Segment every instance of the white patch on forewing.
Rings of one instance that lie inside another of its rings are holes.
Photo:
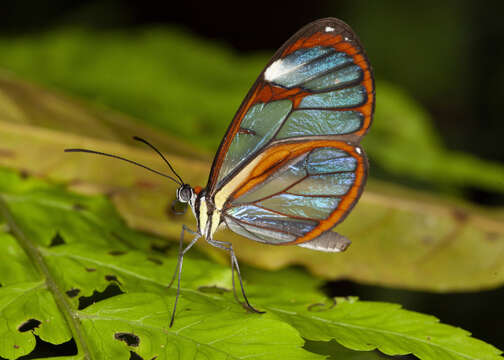
[[[278,59],[269,66],[266,70],[264,74],[264,77],[266,81],[273,81],[283,75],[299,68],[305,64],[301,64],[296,66],[291,66],[285,65],[283,60],[282,59]]]
[[[325,32],[333,32],[335,29],[333,27],[327,26],[325,28]]]
[[[222,211],[223,207],[225,203],[228,199],[231,194],[247,179],[252,171],[257,165],[261,161],[265,158],[265,152],[261,153],[250,162],[239,172],[235,176],[230,179],[231,180],[215,193],[214,200],[215,206],[217,211]]]
[[[356,149],[355,149],[358,154],[362,154],[362,151],[360,147],[356,147]]]

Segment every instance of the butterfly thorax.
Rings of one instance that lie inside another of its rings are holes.
[[[221,218],[220,210],[217,210],[211,197],[207,196],[207,191],[199,186],[192,187],[188,184],[182,184],[177,190],[176,197],[177,195],[177,200],[183,203],[189,204],[196,220],[197,224],[198,233],[208,239],[211,239],[213,234],[219,226]]]
[[[211,239],[213,235],[218,228],[221,220],[221,215],[220,211],[216,208],[213,202],[211,197],[208,197],[206,191],[202,189],[202,191],[194,195],[194,202],[190,202],[190,204],[197,221],[198,232],[206,238]]]

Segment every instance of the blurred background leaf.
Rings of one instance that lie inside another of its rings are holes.
[[[504,282],[504,262],[500,261],[504,251],[504,217],[459,201],[449,200],[371,179],[363,196],[350,217],[336,229],[354,241],[345,255],[317,252],[297,247],[277,247],[259,244],[235,235],[230,230],[220,236],[233,240],[239,258],[261,268],[276,269],[294,264],[306,266],[312,273],[327,279],[349,279],[366,283],[443,292],[481,289],[498,286]],[[114,119],[121,117],[110,111],[103,114],[45,90],[11,80],[0,79],[0,90],[11,104],[19,104],[11,113],[25,112],[24,121],[9,121],[9,115],[0,118],[0,135],[4,140],[0,149],[5,156],[0,156],[0,163],[37,176],[68,183],[71,188],[89,193],[101,193],[108,194],[130,226],[177,240],[182,223],[196,225],[191,211],[182,217],[174,215],[171,211],[176,185],[161,177],[154,176],[141,168],[133,168],[115,160],[83,154],[65,154],[62,149],[70,147],[86,147],[131,158],[160,170],[166,165],[148,148],[140,149],[128,144],[132,141],[121,136],[125,127],[134,133],[148,134],[153,131],[140,124],[122,120],[119,131],[114,131],[114,124],[108,120],[109,115]],[[170,136],[162,141],[174,166],[189,184],[204,184],[210,168],[210,160],[202,160],[170,151]],[[222,262],[227,261],[227,255],[201,241],[197,244]],[[45,115],[52,122],[49,128],[37,114],[45,108]],[[95,128],[106,128],[111,136],[96,135]],[[74,131],[68,130],[68,123],[72,123]],[[19,146],[24,143],[30,146]]]
[[[150,28],[130,32],[63,29],[39,35],[6,39],[0,42],[0,65],[24,77],[87,97],[100,103],[136,116],[152,126],[159,127],[192,144],[198,149],[215,150],[223,133],[244,95],[267,61],[267,55],[243,57],[234,54],[225,48],[210,44],[172,29]],[[363,143],[373,164],[372,176],[416,183],[427,188],[450,193],[461,193],[466,187],[478,188],[488,192],[496,192],[504,196],[504,168],[496,163],[479,160],[472,156],[446,150],[434,128],[430,116],[403,90],[389,83],[377,81],[378,102],[373,128],[373,135],[366,137]],[[82,118],[79,124],[69,121],[61,125],[70,129],[116,138],[132,128],[125,125],[118,135]],[[61,127],[60,122],[42,117],[37,122],[49,127]]]
[[[174,195],[172,186],[134,169],[92,158],[65,163],[55,150],[67,146],[88,146],[128,155],[154,166],[162,164],[128,139],[132,134],[147,137],[172,155],[175,166],[185,170],[189,183],[204,185],[211,156],[245,93],[273,51],[297,29],[315,18],[333,16],[343,19],[355,29],[365,46],[377,76],[377,105],[375,122],[363,145],[371,159],[371,180],[360,205],[341,228],[355,241],[349,251],[327,267],[323,274],[363,280],[364,272],[370,283],[404,287],[405,279],[417,288],[445,291],[497,286],[502,280],[502,225],[504,213],[504,147],[499,145],[504,128],[501,116],[504,74],[504,53],[498,45],[504,34],[504,24],[500,18],[502,3],[447,0],[443,2],[429,0],[419,3],[392,1],[326,1],[289,4],[256,2],[244,12],[226,4],[205,3],[190,0],[173,4],[110,0],[36,2],[35,1],[4,2],[0,15],[0,108],[2,140],[1,163],[34,174],[69,181],[76,190],[109,194],[130,224],[164,234],[176,234],[179,223],[193,220],[163,217]],[[504,292],[502,288],[474,293],[432,294],[339,281],[326,284],[325,291],[332,295],[360,294],[363,298],[399,302],[410,308],[428,312],[473,330],[476,335],[497,344],[504,343],[502,335],[493,329],[502,328]],[[376,232],[360,228],[380,219],[375,207],[389,209],[379,226],[404,231]],[[267,264],[282,265],[292,256],[284,252],[261,259]],[[458,258],[469,259],[472,250],[474,257],[457,268]],[[399,241],[392,249],[387,246],[390,237]],[[47,91],[26,82],[35,82],[52,90]],[[388,262],[390,272],[374,272],[374,268],[385,269]],[[255,249],[242,249],[252,259]],[[493,207],[482,209],[465,201]],[[343,258],[354,260],[345,264]]]

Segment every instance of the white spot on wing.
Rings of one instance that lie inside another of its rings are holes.
[[[264,77],[266,81],[273,81],[278,78],[285,74],[295,70],[299,68],[305,64],[296,65],[298,66],[293,66],[285,65],[283,60],[282,59],[278,59],[269,66],[266,70],[264,74]]]
[[[335,29],[333,27],[327,26],[325,28],[325,32],[333,32]]]
[[[356,147],[356,151],[358,154],[362,154],[362,151],[360,147]]]

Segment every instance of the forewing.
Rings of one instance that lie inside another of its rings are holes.
[[[280,143],[265,150],[238,174],[233,183],[223,188],[224,194],[217,193],[217,200],[222,194],[227,200],[221,205],[224,220],[230,229],[239,234],[260,242],[275,244],[301,244],[317,238],[343,220],[358,200],[366,179],[367,160],[360,147],[333,140],[318,140],[293,143]]]
[[[281,142],[306,141],[320,138],[341,140],[356,145],[370,126],[374,107],[374,86],[371,68],[360,42],[349,26],[337,19],[329,18],[316,21],[306,26],[289,39],[275,54],[256,81],[243,102],[224,136],[214,161],[207,188],[209,194],[213,195],[252,160],[267,147]]]

